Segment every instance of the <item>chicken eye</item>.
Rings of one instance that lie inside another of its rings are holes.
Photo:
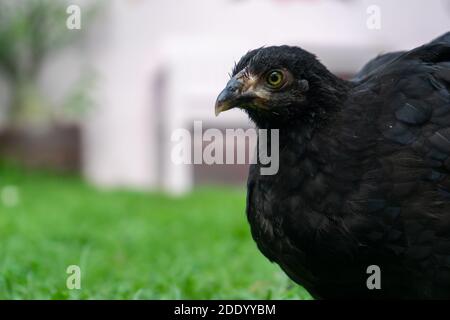
[[[284,76],[282,72],[278,70],[274,70],[274,71],[269,72],[266,78],[266,81],[269,86],[275,88],[277,88],[281,86],[283,82],[284,78]]]

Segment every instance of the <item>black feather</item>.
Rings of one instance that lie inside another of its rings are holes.
[[[247,214],[253,237],[262,253],[275,262],[295,281],[304,286],[317,298],[450,298],[450,32],[427,44],[408,52],[398,52],[380,56],[367,64],[351,82],[344,81],[331,74],[313,55],[299,48],[283,46],[262,48],[251,51],[241,59],[233,71],[233,75],[244,69],[254,74],[261,74],[273,68],[283,68],[289,71],[295,80],[306,80],[310,84],[308,90],[300,91],[295,82],[277,91],[272,91],[263,108],[246,110],[258,128],[280,129],[280,166],[277,175],[261,176],[259,163],[251,166],[248,181]],[[382,290],[369,290],[366,285],[368,265],[377,264],[381,268]]]

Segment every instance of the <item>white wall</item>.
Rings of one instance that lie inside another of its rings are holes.
[[[411,48],[434,38],[450,28],[450,7],[445,0],[414,1],[408,0],[349,1],[315,0],[304,1],[284,0],[195,0],[135,1],[113,0],[107,2],[97,24],[89,30],[90,40],[79,59],[85,59],[97,72],[97,83],[95,88],[96,108],[85,122],[85,174],[92,181],[101,185],[120,185],[144,188],[155,186],[158,174],[155,124],[160,118],[154,107],[154,94],[151,85],[157,71],[163,69],[168,72],[169,90],[166,94],[167,100],[175,100],[187,92],[198,96],[199,109],[204,110],[204,117],[213,117],[212,109],[215,96],[224,85],[234,61],[249,49],[264,45],[279,44],[297,44],[315,53],[334,72],[355,71],[378,52]],[[366,25],[367,16],[366,9],[371,4],[379,5],[381,12],[381,30],[369,30]],[[49,76],[50,82],[62,79]]]

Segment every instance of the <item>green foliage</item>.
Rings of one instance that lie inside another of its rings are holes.
[[[85,184],[76,177],[61,177],[56,175],[37,172],[28,172],[2,164],[0,168],[0,189],[6,185],[18,186],[20,201],[16,207],[8,207],[0,204],[0,232],[2,236],[0,243],[0,299],[222,299],[306,299],[310,297],[305,290],[292,283],[276,266],[268,262],[259,252],[251,237],[244,213],[245,190],[216,187],[201,189],[181,198],[173,198],[163,194],[154,193],[150,194],[127,191],[99,191]],[[80,265],[82,274],[81,290],[67,290],[66,285],[66,267],[72,264]]]
[[[44,57],[51,51],[60,47],[68,42],[73,34],[67,30],[65,20],[67,16],[65,11],[66,7],[65,3],[60,1],[40,0],[29,0],[25,1],[21,0],[0,0],[0,66],[9,77],[14,79],[34,76],[41,64]]]
[[[9,82],[12,95],[12,102],[7,111],[10,121],[14,124],[19,124],[32,120],[36,117],[51,121],[54,114],[47,101],[38,90],[37,77],[46,59],[50,54],[80,38],[84,29],[75,31],[67,29],[66,23],[68,2],[64,1],[44,0],[0,0],[0,75]],[[83,27],[90,21],[101,5],[83,8],[82,15]],[[64,107],[72,104],[75,96],[79,99],[84,99],[86,92],[79,91],[80,85],[73,92],[69,93],[68,102]],[[63,107],[63,112],[67,110]]]

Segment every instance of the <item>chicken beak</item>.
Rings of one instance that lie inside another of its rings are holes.
[[[222,112],[232,109],[234,107],[232,103],[233,99],[233,94],[229,92],[229,91],[226,87],[219,95],[216,101],[215,106],[215,115],[217,116]]]
[[[235,78],[231,78],[224,90],[218,95],[215,105],[215,115],[218,116],[222,112],[226,111],[238,106],[237,100],[239,99],[242,86],[242,82]]]

